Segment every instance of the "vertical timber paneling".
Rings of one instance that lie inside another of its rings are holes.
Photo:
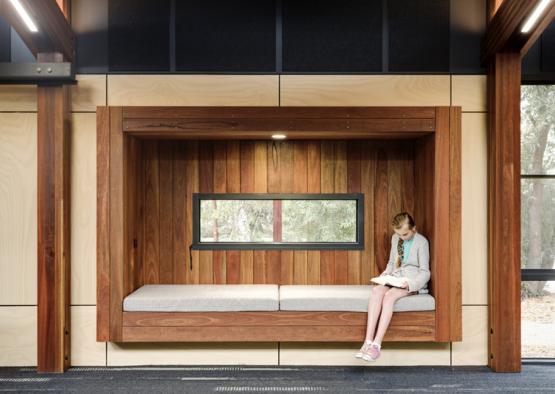
[[[307,193],[321,193],[320,180],[321,165],[320,162],[321,159],[320,154],[320,141],[309,141],[307,144]],[[307,284],[312,285],[320,284],[320,251],[310,250],[307,254]]]
[[[308,149],[306,141],[295,141],[293,150],[294,154],[293,160],[294,166],[294,193],[307,193],[308,189],[307,184],[308,168]],[[303,285],[307,285],[307,274],[308,256],[307,251],[294,251],[293,284]]]
[[[214,163],[213,166],[213,191],[216,193],[225,193],[227,190],[227,164],[226,160],[227,154],[227,144],[223,141],[218,141],[214,143],[213,158]],[[213,251],[213,270],[214,278],[213,280],[215,284],[226,284],[226,251]]]
[[[254,144],[254,192],[259,193],[268,193],[267,178],[268,169],[267,150],[267,141],[256,141]],[[253,283],[258,284],[266,283],[267,251],[261,250],[254,250],[253,273]]]
[[[227,165],[226,169],[227,173],[227,193],[239,193],[241,184],[240,153],[240,143],[237,141],[230,141],[227,145],[227,157],[226,159]],[[235,284],[240,283],[240,263],[241,255],[240,251],[234,250],[226,251],[226,278],[228,284]]]
[[[321,193],[334,193],[334,179],[335,175],[334,170],[334,141],[321,141]],[[335,252],[326,250],[321,252],[320,257],[320,284],[335,284]]]
[[[382,264],[387,263],[390,235],[390,216],[403,208],[419,216],[418,208],[429,217],[434,207],[421,208],[424,200],[414,196],[418,166],[414,163],[415,145],[421,142],[399,140],[389,143],[374,140],[356,141],[223,141],[187,141],[138,140],[137,145],[131,144],[130,154],[140,159],[140,165],[128,167],[138,176],[132,188],[137,196],[127,199],[137,217],[131,227],[129,251],[137,262],[131,265],[130,278],[124,288],[127,293],[145,283],[204,283],[357,284],[368,284],[370,278],[381,271],[375,256],[377,244],[382,243]],[[192,271],[189,259],[189,246],[192,240],[191,201],[193,192],[213,193],[365,193],[365,249],[360,251],[330,250],[295,251],[287,250],[263,250],[193,251]],[[428,155],[432,155],[432,167],[434,150],[423,145],[422,150]],[[427,168],[421,166],[419,176],[426,177]],[[136,238],[140,253],[135,252],[132,246]],[[430,192],[432,187],[424,182],[423,191]],[[428,237],[425,223],[421,231]],[[375,227],[381,229],[380,234],[374,234]],[[162,236],[171,232],[173,237]]]
[[[241,174],[240,179],[240,193],[253,193],[255,189],[254,178],[255,171],[254,160],[255,151],[253,141],[242,141],[240,144],[240,170]],[[254,250],[241,250],[240,255],[240,283],[249,284],[253,284],[253,276]]]
[[[198,168],[199,172],[198,176],[199,180],[199,189],[200,193],[214,193],[214,151],[213,142],[207,141],[201,141],[199,144],[199,164]],[[199,283],[204,284],[212,284],[214,281],[213,266],[213,252],[208,250],[199,251]]]
[[[145,284],[160,284],[160,278],[159,274],[161,265],[159,252],[160,248],[160,208],[159,155],[159,141],[149,141],[146,145],[145,154],[145,233],[144,254],[145,258],[144,263],[144,278]]]

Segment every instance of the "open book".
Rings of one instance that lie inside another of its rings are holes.
[[[408,280],[407,279],[402,277],[397,277],[390,275],[385,275],[383,276],[375,277],[370,280],[371,282],[382,285],[388,285],[390,286],[402,288],[404,282]]]

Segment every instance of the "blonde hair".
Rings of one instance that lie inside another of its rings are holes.
[[[413,217],[409,213],[405,212],[401,212],[394,216],[391,224],[394,229],[399,229],[404,226],[406,223],[411,231],[415,227],[415,223]],[[398,252],[395,262],[395,268],[399,268],[401,264],[401,258]]]

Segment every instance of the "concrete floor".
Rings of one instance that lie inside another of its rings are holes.
[[[73,368],[64,374],[37,374],[33,368],[0,368],[0,392],[34,392],[39,391],[93,393],[105,392],[118,393],[130,392],[135,393],[173,392],[192,393],[247,392],[251,393],[300,392],[352,393],[377,392],[415,393],[424,392],[448,393],[473,392],[555,393],[555,365],[524,365],[522,373],[506,374],[493,373],[486,367],[278,367],[233,366],[216,367],[151,367]]]

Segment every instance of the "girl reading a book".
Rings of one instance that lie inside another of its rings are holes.
[[[394,277],[387,285],[377,285],[373,287],[368,307],[367,331],[365,341],[356,356],[367,361],[374,361],[380,356],[381,344],[392,317],[394,304],[400,298],[427,291],[425,289],[430,278],[429,263],[429,245],[427,239],[416,231],[416,227],[413,219],[410,214],[403,212],[396,215],[391,222],[394,232],[391,241],[391,247],[389,260],[385,270],[379,277],[381,282],[387,275]],[[396,287],[391,283],[395,283],[399,287]]]

